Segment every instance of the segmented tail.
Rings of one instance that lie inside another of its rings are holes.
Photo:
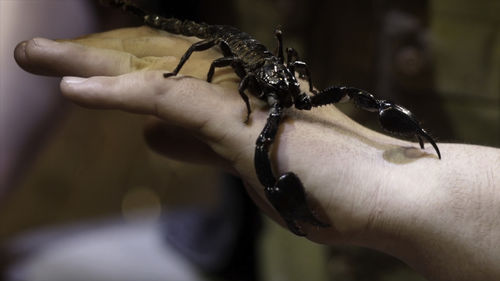
[[[154,28],[159,29],[175,34],[187,36],[194,36],[200,38],[205,39],[211,36],[213,32],[209,32],[209,25],[204,23],[198,23],[188,20],[181,21],[181,20],[174,18],[166,18],[154,14],[148,13],[131,2],[127,0],[99,0],[103,5],[121,9],[132,14],[144,20],[144,23],[149,26]]]

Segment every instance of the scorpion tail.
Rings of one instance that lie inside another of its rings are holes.
[[[100,3],[105,6],[109,6],[121,9],[143,19],[145,24],[151,27],[169,32],[170,33],[188,36],[194,36],[203,39],[207,39],[212,32],[209,31],[209,25],[202,23],[197,23],[192,21],[186,20],[183,21],[175,18],[168,18],[147,12],[131,2],[127,0],[100,0]]]
[[[126,0],[100,0],[99,3],[104,6],[122,9],[123,10],[141,18],[145,18],[144,17],[147,13],[143,10],[141,9],[137,6]]]

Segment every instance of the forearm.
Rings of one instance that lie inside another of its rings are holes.
[[[331,230],[317,232],[311,231],[310,239],[327,244],[348,243],[374,248],[398,257],[432,280],[498,280],[500,272],[496,272],[500,254],[500,221],[496,218],[500,211],[500,180],[498,170],[500,166],[500,149],[471,145],[438,143],[443,157],[440,161],[430,146],[422,152],[417,143],[409,143],[373,132],[354,123],[332,108],[328,108],[329,114],[316,115],[305,121],[285,120],[275,152],[278,162],[277,169],[281,172],[294,171],[301,177],[311,197],[321,202],[321,206],[332,224]]]
[[[380,249],[402,259],[432,280],[498,280],[500,273],[498,266],[500,251],[500,221],[498,217],[500,210],[500,180],[498,172],[500,157],[500,149],[479,146],[456,144],[439,144],[444,156],[441,161],[416,161],[393,169],[388,185],[387,197],[384,201],[387,205],[380,208],[379,219],[373,221],[366,246]]]

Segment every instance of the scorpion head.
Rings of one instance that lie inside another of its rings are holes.
[[[258,71],[256,74],[256,78],[263,92],[264,97],[266,97],[270,94],[274,95],[284,107],[289,107],[293,105],[293,99],[300,94],[299,83],[293,74],[284,64],[272,59],[268,59]]]

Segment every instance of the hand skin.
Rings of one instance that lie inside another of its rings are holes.
[[[331,105],[307,111],[288,110],[271,153],[277,175],[292,170],[301,178],[315,209],[333,227],[323,228],[304,225],[308,240],[326,244],[346,243],[377,249],[400,258],[431,280],[500,280],[500,274],[500,174],[500,149],[471,145],[438,143],[443,159],[439,160],[430,144],[422,151],[418,145],[386,136],[365,128],[351,120]],[[167,156],[185,161],[217,165],[241,177],[254,201],[270,216],[283,225],[282,221],[266,200],[263,188],[257,180],[253,166],[255,142],[267,118],[267,107],[263,102],[251,97],[252,113],[249,124],[244,123],[246,109],[236,90],[239,80],[230,68],[218,69],[212,83],[204,82],[211,60],[221,56],[216,49],[195,53],[183,68],[179,76],[166,79],[161,75],[173,69],[184,52],[196,39],[172,35],[145,27],[116,30],[60,42],[39,38],[20,43],[15,50],[16,61],[24,69],[35,74],[65,76],[61,82],[61,92],[70,100],[89,108],[114,109],[154,116],[145,129],[146,140],[153,149]],[[302,81],[303,88],[307,89],[307,83]]]

